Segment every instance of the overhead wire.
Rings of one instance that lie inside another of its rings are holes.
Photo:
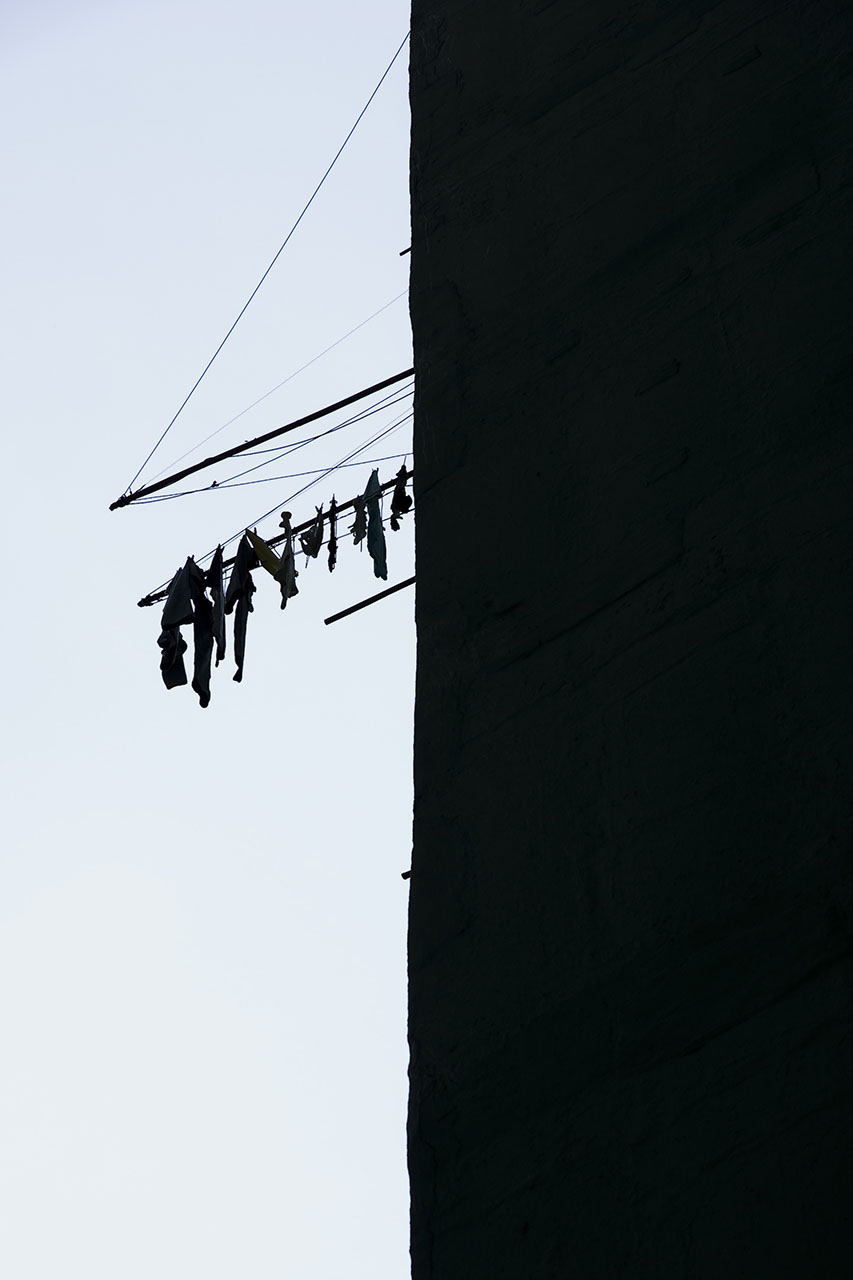
[[[301,496],[330,475],[345,463],[386,436],[400,428],[412,415],[407,413],[397,421],[373,436],[361,445],[325,470],[316,478],[293,493],[282,502],[276,503],[274,507],[249,523],[254,527],[282,507],[285,507],[296,498]],[[249,526],[245,526],[227,541],[232,542]]]
[[[414,368],[409,368],[299,418],[188,466],[157,481],[152,482],[128,493],[123,494],[110,505],[110,511],[128,506],[153,493],[158,492],[188,477],[228,459],[244,453],[272,439],[281,437],[323,417],[329,416],[350,405],[374,395],[388,387],[400,383],[414,374]]]
[[[398,395],[385,397],[377,405],[362,411],[339,425],[336,430],[352,425],[386,409],[390,408],[408,398],[411,393],[411,387]],[[297,442],[284,448],[274,456],[266,458],[253,466],[218,483],[217,488],[227,487],[230,481],[238,479],[245,475],[274,463],[303,447],[303,442]],[[250,453],[242,456],[251,456]]]
[[[158,472],[151,479],[156,480],[165,474],[264,401],[308,368],[340,345],[406,295],[409,289],[405,289],[329,346],[295,370],[284,379],[255,400]]]
[[[407,32],[348,133],[284,240],[240,311],[180,406],[124,490],[125,494],[129,493],[139,476],[162,443],[211,367],[273,268],[327,179],[388,75],[409,38],[409,32]]]
[[[362,411],[327,431],[283,447],[277,446],[268,450],[247,451],[243,456],[250,457],[262,453],[268,453],[275,456],[266,457],[260,462],[223,480],[189,490],[176,491],[171,493],[146,496],[136,499],[136,505],[144,505],[156,501],[167,501],[201,493],[217,492],[222,489],[238,487],[234,482],[255,471],[279,461],[300,449],[325,437],[403,402],[411,395],[412,385],[401,392],[397,391],[390,393],[374,406]]]
[[[217,485],[217,489],[227,489],[274,482],[285,479],[294,478],[294,476],[283,475],[279,476],[264,477],[249,481],[237,481],[233,483]],[[294,474],[298,475],[317,474],[321,480],[340,468],[356,465],[367,465],[368,460],[361,460],[358,464],[347,462],[340,462],[329,468],[321,470]],[[380,439],[396,430],[406,422],[412,418],[413,414],[409,413],[367,443],[375,443]],[[404,457],[408,454],[399,454],[392,457]],[[375,459],[372,461],[381,461],[386,459]]]
[[[225,485],[217,485],[215,489],[226,488],[243,487],[247,485],[280,481],[314,475],[322,476],[329,474],[325,468],[317,468],[299,472],[267,477],[257,480]],[[340,469],[358,466],[365,466],[386,461],[391,461],[409,458],[411,451],[405,452],[338,464],[336,469]],[[168,501],[173,497],[188,496],[184,493],[172,495],[155,495],[140,501],[140,505]],[[211,492],[210,485],[207,489],[187,491],[188,493]]]

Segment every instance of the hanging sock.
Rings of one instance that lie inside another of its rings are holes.
[[[334,494],[330,504],[328,516],[329,526],[328,553],[328,568],[331,573],[336,566],[338,545],[337,538],[337,508]]]
[[[378,476],[378,470],[374,469],[367,484],[363,497],[367,511],[368,520],[367,537],[367,549],[373,561],[375,577],[387,580],[386,544],[380,506],[381,488]]]
[[[239,544],[225,599],[225,613],[229,614],[234,610],[234,646],[236,669],[233,679],[237,682],[241,682],[243,673],[246,633],[248,614],[253,612],[252,596],[256,588],[251,576],[251,570],[260,566],[248,536],[244,534]]]
[[[190,566],[193,562],[188,558],[183,568],[177,571],[171,582],[161,618],[161,633],[157,642],[161,650],[160,669],[165,687],[169,689],[188,683],[183,657],[188,645],[181,635],[180,627],[194,621],[190,588]]]
[[[353,541],[356,546],[363,541],[367,535],[367,517],[365,507],[365,501],[363,496],[359,495],[354,499],[355,513],[355,520],[349,531],[353,534]]]
[[[205,594],[206,576],[191,558],[188,562],[190,570],[189,585],[193,608],[194,666],[192,689],[198,696],[201,707],[206,708],[210,701],[210,685],[211,663],[214,641],[214,606]]]
[[[315,508],[317,514],[309,529],[300,535],[300,542],[303,552],[310,558],[317,558],[323,542],[323,510],[322,506]]]
[[[293,535],[291,525],[291,512],[283,511],[280,524],[285,531],[285,543],[279,566],[274,576],[279,585],[281,592],[281,610],[285,609],[288,600],[299,593],[296,583],[297,572],[295,565],[293,546]]]
[[[392,530],[398,531],[400,527],[400,517],[409,512],[412,506],[413,499],[406,491],[406,484],[409,474],[404,464],[396,474],[396,482],[393,492],[391,503],[391,514],[390,523]]]
[[[205,576],[205,582],[210,592],[212,599],[212,631],[216,646],[216,667],[224,659],[226,652],[226,635],[224,605],[223,570],[223,547],[218,546],[211,562],[210,568]]]

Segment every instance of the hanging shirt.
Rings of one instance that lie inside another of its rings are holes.
[[[374,469],[367,484],[363,497],[366,506],[368,523],[367,532],[367,549],[373,561],[375,577],[387,580],[386,544],[380,506],[381,488],[378,476],[378,470]]]
[[[256,588],[251,576],[251,570],[260,566],[248,536],[244,534],[239,544],[226,595],[224,608],[227,615],[234,611],[234,645],[236,669],[233,679],[238,682],[242,680],[245,652],[246,633],[248,614],[253,611],[252,597]]]
[[[193,562],[188,558],[183,567],[177,571],[170,584],[161,619],[161,633],[157,642],[161,650],[160,669],[164,685],[169,689],[188,683],[183,657],[188,645],[180,633],[180,627],[194,621],[190,588],[190,566]]]

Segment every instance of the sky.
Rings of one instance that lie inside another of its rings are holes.
[[[0,9],[0,143],[2,147],[0,363],[5,449],[6,624],[2,638],[3,836],[0,864],[0,1271],[11,1280],[164,1280],[296,1277],[300,1280],[398,1280],[409,1273],[405,1124],[407,1084],[405,935],[411,842],[414,595],[410,588],[329,627],[322,620],[384,587],[342,527],[338,570],[299,557],[300,593],[282,613],[276,584],[259,569],[242,684],[233,682],[232,640],[204,711],[189,687],[166,691],[159,675],[159,608],[137,608],[138,598],[248,524],[271,536],[287,498],[310,479],[265,479],[333,465],[410,411],[405,400],[243,478],[265,482],[109,512],[188,392],[275,254],[406,33],[409,9],[395,0],[319,4],[8,0]],[[288,422],[409,367],[407,53],[406,48],[255,300],[137,482],[145,482],[216,430],[187,463]],[[287,507],[299,522],[334,493],[340,503],[365,488],[372,458],[411,449],[409,420]],[[388,537],[389,586],[415,573],[412,517]],[[202,485],[245,469],[232,463],[199,476]],[[401,466],[398,458],[377,464],[384,481]]]

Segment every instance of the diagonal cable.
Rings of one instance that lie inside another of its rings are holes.
[[[391,70],[409,37],[407,33],[335,155],[286,237],[237,316],[175,414],[123,492],[129,493],[133,485],[172,427],[193,395],[221,351],[287,245],[328,177]]]
[[[255,400],[165,467],[153,477],[154,481],[158,479],[224,430],[267,399],[301,373],[337,347],[385,311],[409,292],[405,289],[322,351],[306,362],[269,390]]]

